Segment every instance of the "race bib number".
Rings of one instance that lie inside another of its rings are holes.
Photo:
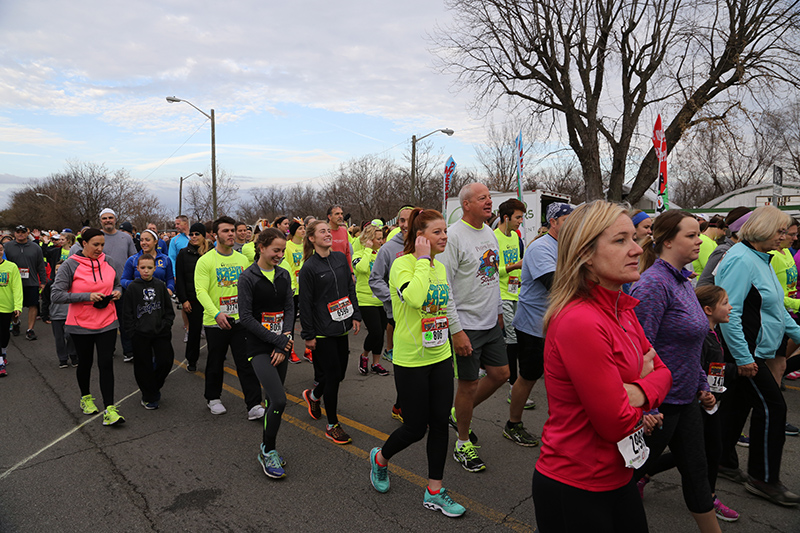
[[[19,268],[20,275],[21,279],[28,279],[29,277],[29,269],[27,268]]]
[[[423,318],[421,322],[423,342],[423,347],[428,348],[438,347],[444,345],[448,337],[448,320],[446,316],[440,316],[436,317]]]
[[[229,315],[238,315],[238,295],[236,296],[220,297],[220,312]]]
[[[722,393],[727,390],[724,384],[724,375],[725,363],[711,363],[709,366],[709,370],[707,378],[711,393]]]
[[[644,435],[644,426],[642,421],[636,427],[633,432],[617,443],[618,450],[623,458],[626,467],[635,469],[641,467],[645,463],[649,456],[649,447],[645,444]]]
[[[327,306],[331,316],[334,321],[343,321],[352,316],[354,311],[353,306],[348,296],[329,303]]]
[[[274,333],[278,334],[282,333],[283,324],[283,320],[284,312],[272,312],[274,313],[263,312],[261,319],[262,325],[268,330]]]
[[[514,295],[518,295],[520,290],[520,278],[512,276],[513,277],[509,277],[508,284],[508,293]]]

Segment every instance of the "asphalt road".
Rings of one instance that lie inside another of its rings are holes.
[[[38,342],[12,336],[7,377],[0,381],[0,532],[38,532],[321,531],[534,531],[535,522],[530,483],[539,448],[518,447],[501,436],[508,413],[505,387],[477,409],[473,428],[480,438],[480,454],[488,468],[482,473],[469,473],[448,457],[444,484],[468,510],[462,518],[451,519],[423,508],[421,502],[427,474],[424,443],[418,443],[395,457],[390,469],[391,491],[379,495],[369,484],[368,453],[400,424],[390,417],[395,388],[391,377],[359,376],[356,364],[364,334],[354,338],[347,378],[340,388],[340,419],[353,438],[352,445],[338,446],[324,437],[324,420],[312,421],[301,399],[302,390],[312,384],[311,364],[290,365],[286,385],[289,401],[278,438],[278,450],[287,462],[285,480],[267,479],[256,460],[261,437],[261,423],[249,422],[233,367],[226,374],[223,398],[228,414],[211,416],[203,398],[204,349],[196,375],[176,364],[162,392],[161,408],[150,412],[141,407],[131,365],[115,357],[116,399],[127,422],[119,427],[103,427],[101,416],[84,416],[79,408],[79,393],[73,369],[58,369],[50,327],[37,323]],[[743,514],[738,523],[722,524],[723,532],[800,532],[800,509],[781,508],[746,494],[744,488],[721,478],[716,489],[723,502]],[[683,503],[678,474],[674,471],[659,475],[646,487],[645,504],[651,531],[670,533],[697,530]],[[787,437],[783,463],[783,482],[800,492],[800,438]],[[546,397],[540,384],[532,394],[539,408],[525,412],[524,423],[538,434],[546,416]],[[790,421],[800,425],[800,387],[786,390]],[[183,360],[182,328],[176,323],[173,334],[177,360]],[[93,395],[100,397],[96,366],[93,373]],[[739,454],[746,465],[744,449]]]

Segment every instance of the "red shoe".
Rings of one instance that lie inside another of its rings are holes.
[[[397,407],[398,406],[393,406],[392,409],[392,418],[398,420],[402,423],[404,421],[401,408]]]
[[[304,359],[311,363],[313,363],[312,351],[311,350],[306,348],[304,354]]]
[[[295,364],[301,363],[300,359],[294,350],[292,350],[290,354],[289,361],[290,363]]]

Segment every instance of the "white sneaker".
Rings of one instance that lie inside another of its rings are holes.
[[[188,342],[188,329],[185,330],[184,338],[183,342],[186,343]]]
[[[227,411],[220,399],[215,399],[208,402],[208,406],[212,414],[217,415],[225,414]]]
[[[265,408],[259,404],[251,408],[248,413],[248,420],[257,420],[263,418],[265,414]]]

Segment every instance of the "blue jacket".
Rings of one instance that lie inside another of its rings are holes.
[[[164,282],[169,290],[174,293],[175,289],[174,276],[174,271],[172,263],[168,257],[162,253],[157,253],[155,260],[156,266],[153,277],[158,279]],[[144,253],[140,251],[136,254],[130,257],[125,263],[122,276],[120,281],[123,288],[127,288],[130,283],[135,279],[139,279],[140,277],[137,267],[138,258]]]
[[[168,255],[171,262],[174,276],[175,271],[174,269],[176,264],[177,256],[181,249],[187,246],[189,242],[189,237],[183,233],[179,233],[169,241],[168,250]]]
[[[739,366],[754,363],[754,356],[763,359],[773,359],[785,333],[795,341],[800,343],[800,328],[791,317],[784,306],[784,292],[770,263],[771,255],[757,251],[748,243],[741,242],[732,246],[719,264],[715,278],[715,283],[727,291],[732,310],[730,316],[730,322],[720,324],[720,328],[729,351]]]

